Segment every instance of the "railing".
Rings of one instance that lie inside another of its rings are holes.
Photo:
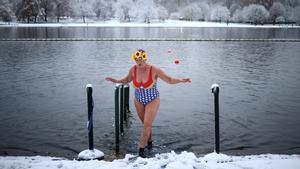
[[[129,97],[130,91],[129,86],[128,84],[122,85],[124,84],[117,84],[115,90],[115,140],[116,152],[119,152],[120,144],[120,133],[123,134],[124,132],[124,121],[127,122],[128,120],[128,113],[130,112],[129,105]]]
[[[119,152],[120,146],[120,134],[124,134],[124,121],[127,122],[128,120],[128,114],[130,111],[129,106],[129,102],[130,88],[128,84],[117,84],[115,88],[115,144],[116,152]],[[87,98],[88,121],[87,125],[88,131],[89,145],[89,149],[81,152],[78,157],[79,160],[96,159],[103,159],[104,155],[100,150],[94,149],[93,134],[93,112],[94,104],[92,94],[92,86],[93,85],[89,84],[86,86]],[[214,99],[215,121],[215,150],[218,155],[220,151],[220,147],[219,124],[219,85],[214,83],[211,87],[212,92],[214,95]]]

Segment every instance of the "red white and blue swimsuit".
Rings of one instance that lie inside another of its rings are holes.
[[[155,84],[152,78],[152,66],[150,66],[150,69],[148,78],[147,82],[143,83],[144,82],[137,82],[136,78],[137,73],[136,66],[135,64],[134,69],[133,85],[135,88],[135,96],[138,101],[144,105],[152,101],[158,97],[159,97],[159,92],[157,89],[156,81]]]

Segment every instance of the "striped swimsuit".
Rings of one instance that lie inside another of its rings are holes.
[[[133,85],[135,88],[135,96],[138,101],[144,105],[152,101],[158,97],[159,97],[159,93],[157,89],[157,85],[156,81],[154,84],[152,77],[152,67],[151,65],[149,74],[148,78],[148,81],[145,83],[141,82],[137,82],[136,77],[136,64],[134,67],[134,72]]]

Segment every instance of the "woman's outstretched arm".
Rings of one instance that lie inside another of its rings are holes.
[[[158,68],[155,68],[157,72],[158,77],[162,79],[164,81],[170,84],[184,83],[189,82],[190,84],[191,80],[190,78],[174,78],[166,74],[165,72]]]
[[[125,84],[126,83],[130,83],[133,79],[132,74],[133,68],[131,68],[128,73],[127,76],[123,77],[125,78],[119,79],[115,79],[111,77],[106,77],[105,80],[110,81],[114,83],[121,83]]]

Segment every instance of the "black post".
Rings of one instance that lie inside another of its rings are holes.
[[[130,111],[129,103],[130,97],[130,87],[128,84],[127,93],[127,105],[126,106],[128,114]]]
[[[212,87],[212,93],[214,93],[214,101],[215,117],[215,150],[218,155],[220,151],[220,145],[219,128],[219,86],[217,84],[213,84]]]
[[[129,86],[127,85],[125,85],[124,88],[124,93],[123,97],[124,103],[123,107],[124,115],[124,119],[127,123],[127,115],[128,111],[127,106],[129,101],[128,98],[128,90]]]
[[[90,84],[89,83],[86,87],[87,94],[87,98],[88,114],[88,126],[87,124],[88,129],[89,145],[89,150],[93,150],[94,149],[93,136],[93,108],[94,106],[92,94],[92,85]]]
[[[115,91],[115,140],[116,148],[116,152],[119,152],[119,129],[120,131],[119,124],[119,116],[120,118],[119,113],[119,86],[116,86]]]
[[[121,90],[120,93],[120,132],[123,133],[124,133],[124,125],[123,127],[124,121],[124,98],[123,100],[124,96],[124,85],[121,85],[120,90]]]

